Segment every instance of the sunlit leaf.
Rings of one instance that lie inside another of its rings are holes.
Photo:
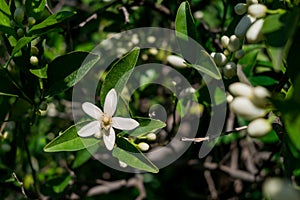
[[[166,126],[166,124],[165,123],[161,121],[156,119],[144,118],[135,118],[140,124],[134,131],[129,133],[131,137],[132,136],[143,136],[149,133],[154,132]]]

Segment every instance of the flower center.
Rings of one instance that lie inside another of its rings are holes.
[[[111,116],[109,116],[104,113],[101,119],[101,127],[105,129],[107,131],[111,126],[112,119]]]

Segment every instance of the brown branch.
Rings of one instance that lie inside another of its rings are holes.
[[[208,185],[208,189],[209,189],[211,195],[211,199],[218,199],[218,193],[215,186],[214,181],[209,170],[205,170],[204,172],[204,176]]]
[[[129,14],[126,8],[127,7],[122,6],[120,7],[119,8],[120,11],[121,9],[124,15],[125,22],[123,23],[128,24],[130,22],[129,18]]]
[[[15,172],[12,173],[12,174],[15,180],[17,181],[21,188],[21,191],[25,198],[28,199],[28,195],[27,197],[24,187],[23,182],[19,180]]]

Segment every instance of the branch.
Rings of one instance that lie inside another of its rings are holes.
[[[23,182],[19,180],[15,172],[12,173],[12,174],[15,180],[17,181],[21,188],[22,193],[26,199],[28,199],[28,195],[27,197],[23,184]]]

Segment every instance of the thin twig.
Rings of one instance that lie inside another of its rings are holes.
[[[28,195],[27,197],[24,187],[23,182],[19,180],[15,172],[12,173],[12,174],[15,180],[17,181],[21,188],[21,191],[25,198],[28,199]]]
[[[127,7],[122,6],[120,7],[119,8],[120,11],[121,9],[124,15],[125,21],[124,23],[127,24],[130,22],[129,18],[129,14],[126,8]]]
[[[205,170],[204,172],[204,176],[206,181],[208,185],[208,189],[209,189],[211,195],[211,199],[218,199],[218,193],[215,186],[214,181],[209,170]]]

